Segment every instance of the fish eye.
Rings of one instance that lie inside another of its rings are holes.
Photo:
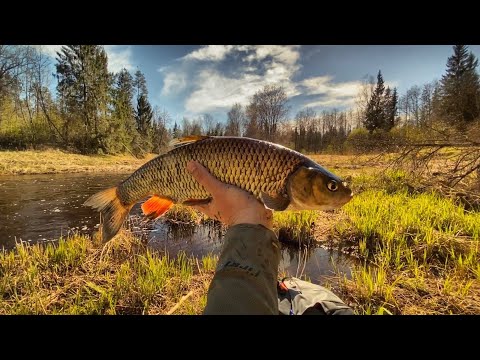
[[[336,181],[334,180],[330,180],[327,184],[327,188],[331,191],[333,192],[338,190],[338,185]]]

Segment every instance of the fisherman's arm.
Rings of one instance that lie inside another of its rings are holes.
[[[223,184],[214,177],[200,164],[191,162],[188,167],[193,176],[212,196],[212,201],[207,205],[197,205],[196,208],[211,217],[220,220],[229,227],[226,234],[214,277],[210,286],[207,298],[207,304],[203,314],[278,314],[278,301],[276,289],[280,254],[278,240],[272,230],[272,212],[266,208],[251,195],[240,189],[230,185]]]
[[[278,315],[278,301],[276,288],[279,262],[280,257],[278,240],[273,232],[261,225],[247,224],[238,224],[229,228],[226,234],[222,251],[218,263],[214,277],[210,286],[204,314],[267,314]]]

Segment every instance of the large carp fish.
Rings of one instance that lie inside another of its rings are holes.
[[[187,163],[191,160],[198,161],[222,182],[236,186],[252,194],[268,208],[278,211],[289,210],[329,210],[338,208],[347,203],[352,197],[352,192],[341,179],[304,155],[280,145],[250,138],[239,137],[190,136],[174,140],[172,144],[175,148],[164,154],[158,156],[146,163],[115,187],[108,188],[90,197],[84,204],[101,212],[103,217],[102,230],[103,241],[107,241],[117,234],[129,212],[135,203],[150,196],[142,205],[143,214],[151,219],[159,218],[175,203],[186,205],[206,204],[211,198],[210,194],[198,183],[186,169]]]

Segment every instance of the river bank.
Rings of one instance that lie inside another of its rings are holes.
[[[385,170],[381,164],[354,163],[349,156],[319,156],[318,161],[343,177],[349,177],[355,194],[354,199],[338,211],[274,212],[275,231],[284,241],[322,244],[358,260],[349,265],[351,276],[345,277],[345,269],[339,270],[329,278],[324,275],[322,285],[334,287],[336,293],[359,314],[480,314],[480,212],[474,208],[467,208],[459,198],[445,196],[435,189],[417,185],[418,178],[412,178],[403,170]],[[136,238],[126,233],[103,247],[83,236],[76,236],[47,245],[19,245],[0,254],[0,313],[66,313],[125,314],[130,313],[167,314],[184,296],[190,295],[174,313],[199,314],[204,305],[206,290],[213,274],[212,257],[207,255],[211,248],[219,249],[220,244],[213,240],[211,231],[199,225],[200,215],[187,207],[180,206],[167,213],[166,218],[181,225],[189,223],[188,233],[196,231],[195,239],[181,232],[172,232],[162,227],[154,227],[152,244],[157,243],[158,249],[147,248]],[[123,175],[106,173],[101,175],[88,174],[40,176],[11,177],[9,184],[5,176],[2,186],[3,213],[12,215],[0,224],[9,226],[2,233],[23,233],[26,239],[43,238],[48,230],[65,223],[65,230],[75,226],[91,231],[98,219],[79,205],[87,197]],[[308,262],[304,275],[313,274],[315,265],[322,266],[331,261],[336,267],[340,262],[327,253]],[[300,260],[286,263],[292,276],[304,267]],[[184,257],[180,251],[193,249],[198,253]],[[165,244],[171,247],[170,257],[164,257]],[[293,250],[291,254],[303,254],[305,249]],[[24,228],[32,227],[27,237]],[[177,253],[176,246],[185,246]],[[145,226],[134,223],[139,229]]]
[[[122,233],[104,247],[84,236],[72,236],[66,239],[61,239],[57,244],[39,245],[18,244],[14,251],[0,252],[0,314],[201,314],[206,302],[206,294],[216,262],[216,257],[212,256],[193,258],[180,254],[174,258],[148,248],[139,240],[127,233]]]
[[[139,159],[127,154],[115,155],[85,155],[70,153],[54,149],[36,151],[32,150],[20,151],[0,151],[0,175],[46,174],[94,172],[132,172],[145,163],[156,156],[156,154],[149,154],[144,159]],[[381,165],[378,161],[374,164],[368,161],[369,157],[364,155],[308,155],[314,160],[333,171],[340,169],[348,169],[351,173],[360,169],[376,167]]]
[[[152,154],[144,159],[138,159],[130,155],[84,155],[68,153],[58,150],[29,151],[0,151],[0,175],[44,174],[69,173],[96,172],[130,172],[135,170],[147,161],[155,156]]]

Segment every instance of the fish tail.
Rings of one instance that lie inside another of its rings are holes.
[[[125,219],[133,205],[124,205],[118,196],[117,187],[114,187],[98,192],[85,201],[84,205],[89,206],[99,211],[103,215],[102,230],[102,238],[103,242],[107,242],[117,234],[121,227]]]

